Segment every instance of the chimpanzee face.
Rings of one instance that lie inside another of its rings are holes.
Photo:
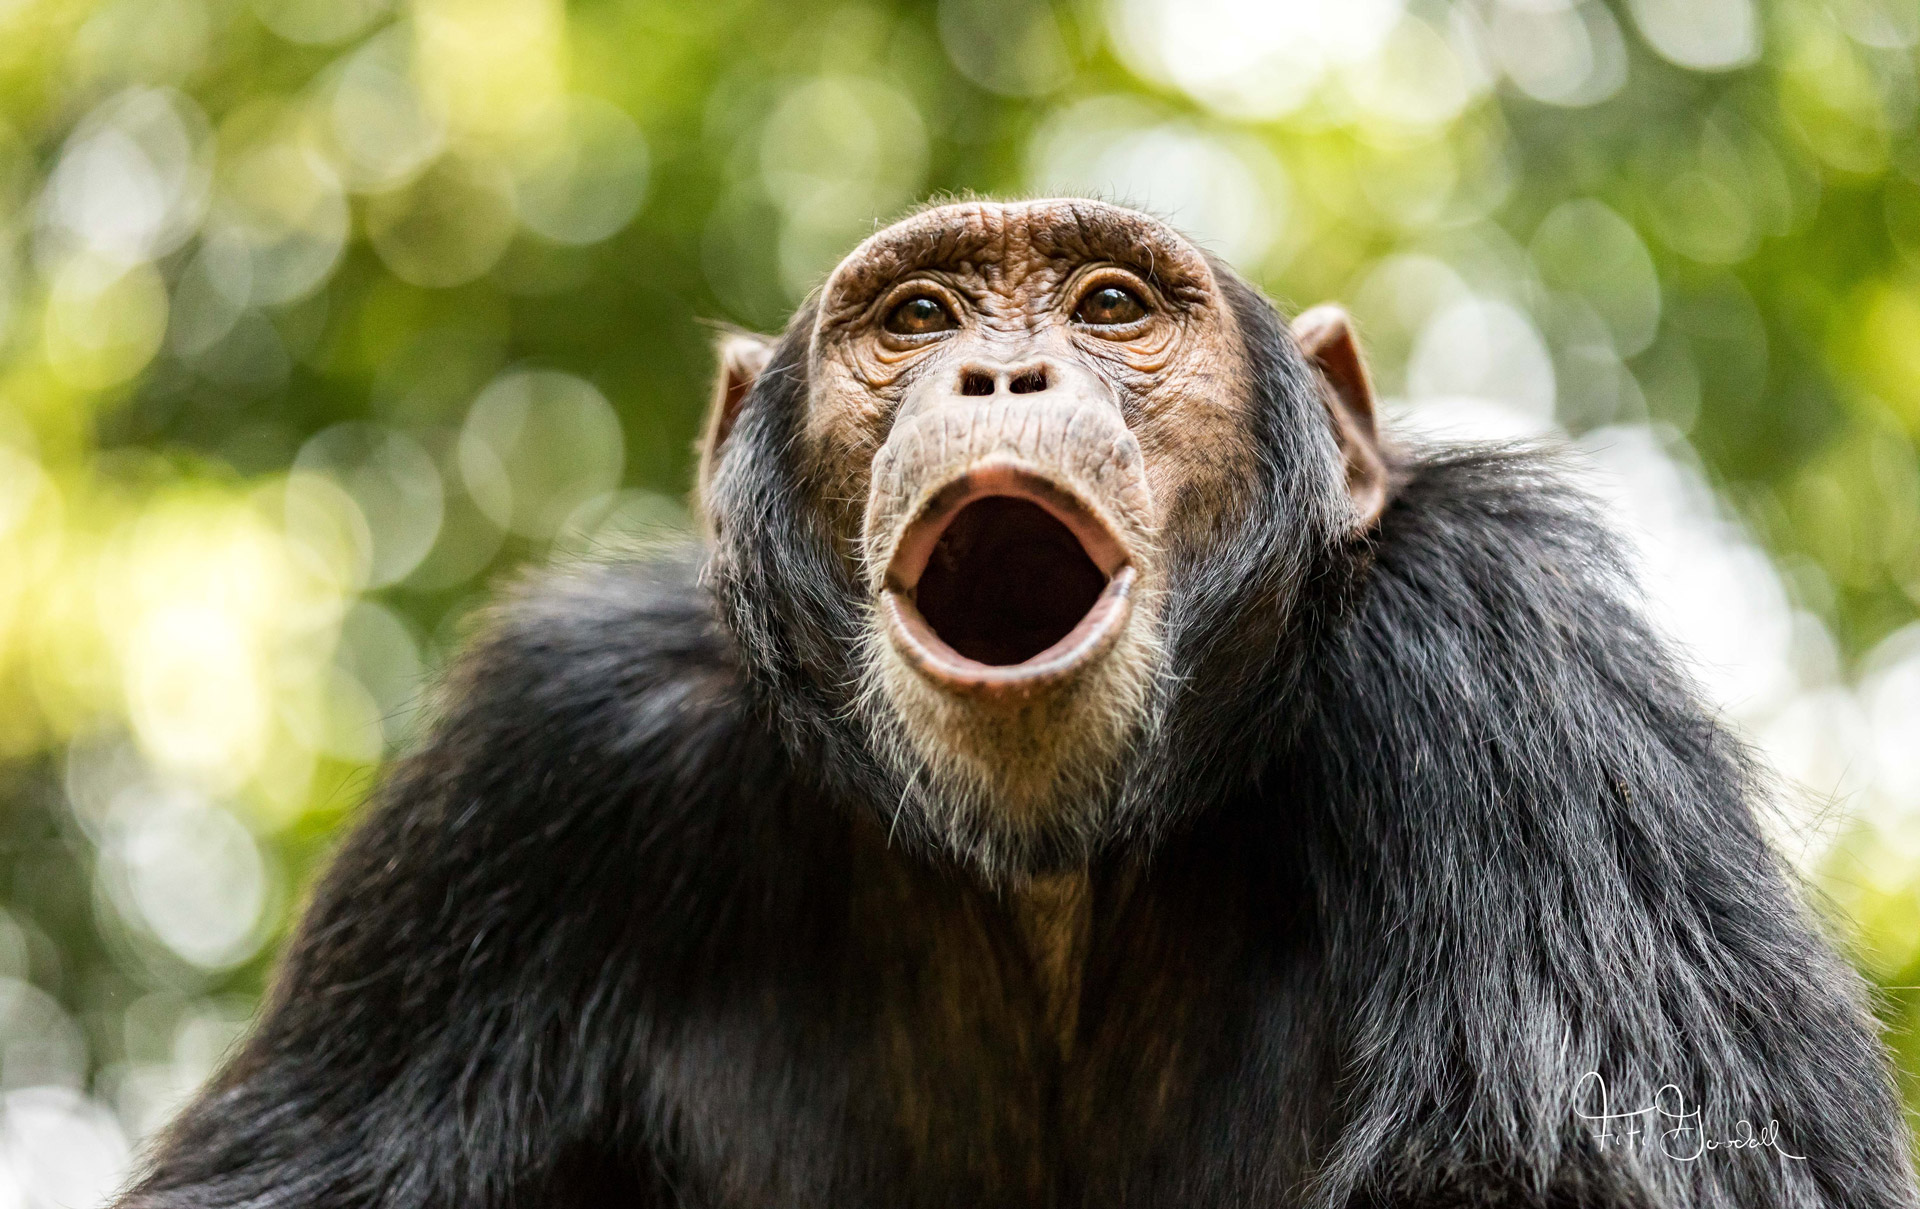
[[[942,206],[881,232],[853,252],[826,285],[815,330],[806,438],[838,501],[860,501],[834,518],[856,557],[871,614],[867,685],[907,722],[902,732],[923,760],[986,791],[1011,813],[1046,810],[1066,785],[1085,792],[1085,774],[1107,767],[1139,721],[1158,668],[1164,542],[1193,539],[1235,505],[1248,460],[1245,389],[1229,372],[1241,360],[1236,329],[1205,258],[1167,227],[1128,211],[1082,203]]]
[[[843,260],[820,294],[804,353],[806,392],[792,437],[807,485],[805,504],[829,537],[852,585],[859,637],[846,672],[885,759],[953,808],[1015,832],[1047,829],[1102,792],[1126,750],[1140,738],[1169,675],[1165,652],[1172,567],[1233,530],[1257,502],[1256,385],[1240,323],[1211,262],[1188,241],[1151,217],[1099,202],[961,203],[928,210],[875,234]],[[715,436],[723,441],[745,390],[723,385]],[[1338,475],[1336,443],[1321,436],[1327,474]],[[1340,436],[1318,407],[1315,423]]]

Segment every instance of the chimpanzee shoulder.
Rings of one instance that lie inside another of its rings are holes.
[[[639,741],[647,721],[689,716],[693,710],[737,707],[738,670],[728,638],[717,624],[711,601],[699,581],[702,550],[692,546],[657,557],[562,565],[525,578],[482,616],[442,698],[457,708],[477,699],[481,710],[494,709],[502,737],[551,719],[550,714],[606,716],[616,731],[622,718],[642,728],[627,738]]]
[[[1318,1178],[1330,1195],[1446,1203],[1445,1184],[1481,1156],[1500,1155],[1513,1185],[1559,1189],[1569,1203],[1587,1203],[1575,1187],[1620,1184],[1604,1203],[1687,1203],[1705,1177],[1740,1203],[1822,1203],[1847,1187],[1871,1203],[1908,1203],[1912,1183],[1884,1065],[1860,980],[1835,956],[1794,877],[1766,842],[1757,813],[1770,789],[1745,746],[1703,699],[1678,652],[1644,617],[1631,565],[1614,530],[1558,460],[1522,449],[1456,448],[1409,458],[1349,614],[1330,632],[1305,680],[1297,733],[1270,776],[1311,809],[1292,818],[1333,951],[1355,954],[1332,975],[1360,1035],[1422,1038],[1422,1046],[1384,1046],[1354,1055],[1347,1074],[1364,1095]],[[1712,1165],[1676,1162],[1658,1147],[1596,1156],[1577,1116],[1650,1104],[1664,1085],[1682,1089],[1714,1138],[1776,1122],[1797,1160],[1756,1149],[1721,1151]]]
[[[517,586],[483,618],[449,678],[424,741],[391,769],[315,891],[310,923],[287,952],[274,1022],[292,1032],[327,1032],[373,1016],[381,1029],[463,1046],[481,1021],[513,1016],[535,1002],[584,1021],[606,1007],[608,967],[646,971],[649,1000],[658,1008],[719,967],[754,957],[731,949],[723,919],[740,886],[796,850],[795,831],[819,834],[832,817],[798,792],[784,751],[749,703],[690,550],[663,558],[550,570]],[[341,1050],[369,1052],[365,1037],[342,1037]],[[422,951],[436,954],[436,966],[421,968]]]
[[[778,746],[749,703],[734,654],[700,579],[701,550],[691,547],[660,557],[564,566],[528,576],[483,615],[434,703],[424,741],[395,765],[371,803],[366,830],[348,843],[327,883],[355,887],[377,879],[399,844],[414,855],[413,877],[428,863],[489,886],[518,886],[531,914],[560,894],[592,888],[594,872],[645,882],[668,852],[681,857],[707,840],[700,828],[756,782],[780,786],[789,775]],[[511,877],[500,877],[502,861],[519,862]]]
[[[436,702],[422,741],[388,771],[314,889],[304,925],[288,947],[263,1020],[217,1079],[178,1121],[127,1205],[367,1203],[378,1189],[397,1203],[474,1203],[502,1170],[555,1197],[600,1178],[568,1157],[608,1135],[606,1099],[647,1021],[673,1015],[728,967],[714,956],[729,949],[716,909],[787,843],[773,820],[795,812],[781,753],[745,704],[731,656],[698,580],[698,550],[661,558],[547,571],[522,583],[484,616]],[[343,1089],[381,1089],[342,1114]],[[548,1148],[530,1157],[519,1146],[537,1128]],[[742,950],[728,960],[752,965],[764,955]]]

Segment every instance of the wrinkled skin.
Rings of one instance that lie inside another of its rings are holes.
[[[849,624],[870,748],[892,771],[907,812],[930,818],[947,847],[997,879],[1043,868],[1035,852],[1083,852],[1116,826],[1115,789],[1144,733],[1157,726],[1176,667],[1167,644],[1165,609],[1183,565],[1227,546],[1262,499],[1247,354],[1238,318],[1213,264],[1175,231],[1144,215],[1087,201],[970,203],[933,208],[877,234],[851,253],[828,280],[802,336],[808,388],[795,434],[808,514],[818,517],[857,594]],[[989,491],[976,476],[1010,470],[1083,515],[1095,560],[1128,567],[1129,581],[1102,621],[1056,657],[1006,673],[942,661],[937,636],[911,620],[910,587],[898,574],[909,532],[943,492]],[[1323,467],[1344,462],[1348,503],[1333,503],[1333,535],[1314,534],[1309,513],[1297,536],[1317,542],[1364,530],[1384,499],[1385,466],[1375,445],[1364,371],[1356,355],[1325,360],[1321,386],[1327,409],[1307,434]],[[730,365],[707,458],[714,469],[765,355],[739,354]],[[1351,330],[1337,313],[1314,334],[1321,345],[1352,350]],[[930,316],[927,331],[891,330],[906,307]],[[1341,473],[1313,476],[1331,490]]]
[[[807,434],[831,499],[866,499],[871,461],[888,436],[898,409],[914,385],[973,361],[1009,365],[1055,360],[1085,367],[1107,387],[1121,419],[1138,442],[1157,514],[1150,519],[1196,539],[1221,522],[1222,515],[1248,503],[1245,488],[1252,456],[1244,414],[1249,402],[1239,332],[1209,264],[1183,237],[1145,216],[1089,203],[1039,203],[1021,206],[973,204],[935,208],[879,233],[849,255],[826,284],[814,332]],[[962,326],[932,339],[892,336],[882,324],[893,305],[924,291],[946,303]],[[1108,328],[1073,321],[1074,305],[1107,284],[1137,291],[1148,312],[1140,322]]]

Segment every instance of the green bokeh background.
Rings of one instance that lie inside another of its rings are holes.
[[[1654,526],[1652,596],[1684,641],[1699,636],[1708,688],[1783,772],[1780,832],[1874,982],[1911,1103],[1920,1103],[1920,60],[1920,8],[1910,0],[1467,0],[788,3],[500,0],[0,0],[0,1141],[0,1200],[77,1204],[118,1180],[131,1150],[204,1075],[247,1017],[304,889],[488,586],[531,561],[647,542],[686,528],[683,506],[717,324],[771,330],[859,237],[929,196],[1083,191],[1146,205],[1190,230],[1289,306],[1340,298],[1356,311],[1396,421],[1493,435],[1566,436],[1624,476],[1622,519]]]

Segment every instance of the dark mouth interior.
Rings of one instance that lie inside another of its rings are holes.
[[[1039,505],[1023,498],[989,495],[962,508],[943,531],[913,594],[919,611],[939,638],[961,655],[987,665],[1006,666],[1024,662],[1066,637],[1095,604],[1108,581],[1068,527]]]

